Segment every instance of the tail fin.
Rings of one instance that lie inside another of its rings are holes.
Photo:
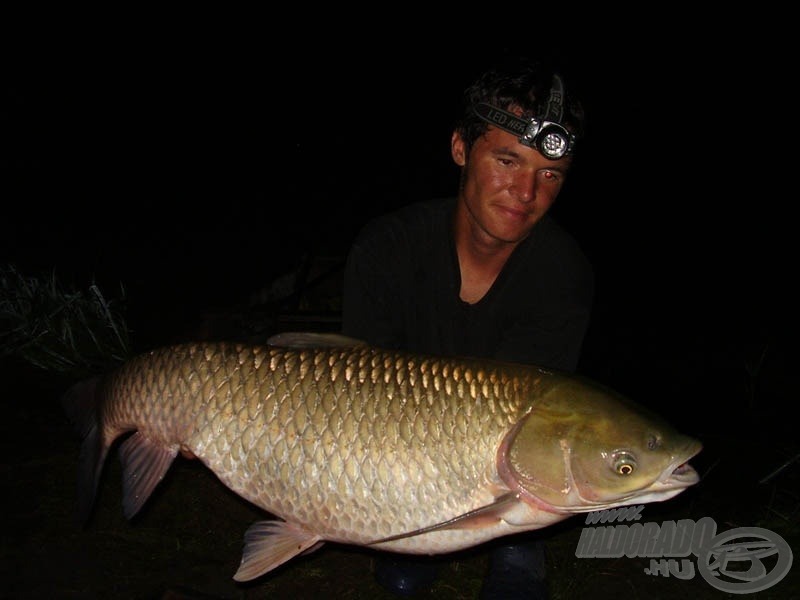
[[[103,466],[109,448],[103,442],[98,421],[98,392],[100,377],[95,377],[74,385],[62,398],[62,405],[68,417],[73,423],[77,432],[83,440],[80,453],[78,475],[78,519],[81,524],[86,524],[90,515]]]

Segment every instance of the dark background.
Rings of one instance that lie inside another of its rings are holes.
[[[432,23],[428,12],[385,6],[380,14],[298,6],[298,14],[233,15],[195,9],[129,13],[41,14],[24,25],[5,18],[0,91],[0,263],[83,290],[95,280],[109,298],[124,284],[126,317],[135,351],[185,338],[238,336],[259,317],[285,329],[314,326],[314,321],[274,321],[260,300],[282,276],[310,263],[335,265],[368,218],[414,200],[454,192],[457,174],[448,154],[452,111],[462,87],[504,46],[557,60],[586,103],[589,131],[553,213],[579,240],[597,272],[596,304],[579,371],[654,409],[705,447],[692,462],[702,481],[670,502],[647,506],[648,520],[713,517],[721,530],[761,525],[784,536],[797,552],[798,443],[792,409],[798,397],[796,254],[792,175],[795,66],[781,24],[795,21],[762,5],[737,18],[728,7],[702,17],[673,3],[620,14],[589,15],[574,8],[476,7],[474,23]],[[263,514],[224,488],[198,461],[178,461],[156,495],[133,524],[121,517],[119,461],[109,460],[92,526],[82,531],[72,522],[78,442],[56,402],[68,381],[1,358],[7,413],[0,438],[9,542],[0,549],[0,576],[13,598],[179,598],[216,597],[319,597],[320,592],[376,599],[381,592],[370,573],[372,556],[332,546],[244,588],[232,583],[245,528]],[[719,597],[699,576],[689,581],[644,575],[645,560],[591,561],[574,557],[581,519],[547,531],[552,597]],[[447,572],[430,597],[475,598],[484,570],[479,549]],[[797,566],[784,582],[752,598],[796,597]],[[324,291],[335,298],[338,272],[333,269]],[[289,317],[302,307],[297,303],[276,307]]]
[[[710,40],[701,28],[656,36],[647,28],[631,28],[583,40],[502,35],[495,41],[477,34],[425,39],[410,29],[391,37],[370,27],[355,36],[331,30],[325,39],[310,33],[281,41],[267,33],[173,23],[170,28],[108,28],[43,45],[40,39],[22,40],[11,52],[4,94],[2,259],[29,274],[55,272],[62,281],[81,287],[96,280],[110,296],[123,283],[134,342],[141,348],[201,333],[203,316],[245,306],[279,276],[296,269],[310,256],[343,257],[360,226],[370,217],[411,201],[454,192],[457,174],[449,155],[449,135],[459,92],[503,48],[555,60],[586,103],[589,132],[553,213],[579,240],[597,270],[597,299],[581,370],[643,400],[718,416],[739,411],[752,390],[754,368],[767,399],[777,407],[788,397],[795,350],[793,227],[777,177],[780,155],[774,150],[784,82],[779,43],[750,42],[733,33]]]

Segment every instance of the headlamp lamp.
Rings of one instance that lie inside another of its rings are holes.
[[[557,160],[573,152],[576,139],[575,135],[568,131],[566,127],[560,123],[563,115],[563,83],[558,75],[554,75],[553,82],[547,106],[547,113],[540,118],[523,119],[514,114],[484,102],[474,105],[473,109],[478,117],[492,125],[519,136],[518,141],[522,144],[539,151],[545,157],[552,160]]]

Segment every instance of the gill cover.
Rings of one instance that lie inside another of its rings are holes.
[[[563,377],[547,390],[525,418],[508,434],[501,447],[497,468],[505,483],[527,501],[565,512],[584,512],[642,501],[656,501],[666,499],[697,480],[695,472],[685,463],[702,449],[699,442],[678,432],[656,415],[619,395],[587,380]]]
[[[549,509],[564,505],[565,495],[571,490],[572,480],[569,464],[569,448],[566,442],[571,425],[569,413],[549,406],[538,406],[522,419],[508,434],[501,447],[498,463],[498,470],[505,483],[525,500],[539,504],[544,503]]]

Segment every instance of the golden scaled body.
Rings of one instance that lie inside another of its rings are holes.
[[[202,460],[232,490],[271,513],[315,532],[328,540],[363,544],[438,524],[492,502],[501,483],[497,476],[496,453],[503,438],[527,408],[525,401],[541,383],[539,370],[499,368],[471,362],[427,359],[411,360],[405,355],[363,347],[340,349],[302,350],[247,346],[196,344],[156,351],[129,362],[110,382],[109,395],[115,407],[105,427],[124,430],[135,423],[142,435],[173,445],[178,444]],[[390,547],[427,552],[445,551],[493,537],[490,532],[475,529],[409,538],[390,543]]]

